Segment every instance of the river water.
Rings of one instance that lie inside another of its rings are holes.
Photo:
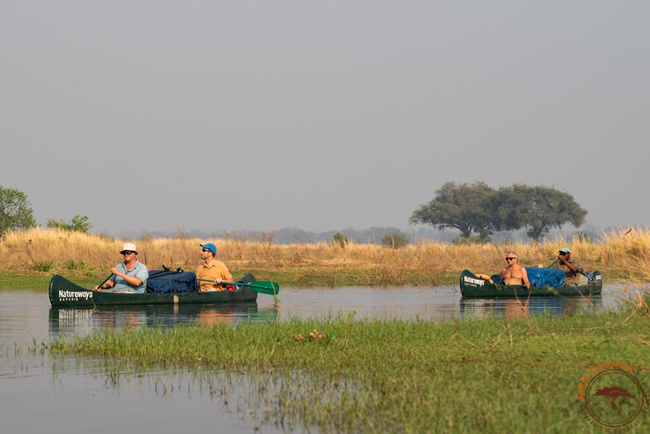
[[[356,312],[355,318],[417,318],[433,320],[483,317],[489,315],[512,317],[526,314],[549,313],[553,315],[564,315],[584,311],[615,309],[629,290],[621,286],[605,286],[603,295],[590,300],[539,297],[523,305],[515,300],[495,299],[464,299],[456,287],[388,288],[282,288],[278,310],[274,306],[272,297],[260,295],[257,302],[233,305],[108,308],[92,309],[52,309],[45,291],[0,291],[0,433],[84,433],[147,432],[164,433],[216,431],[234,433],[291,431],[291,427],[277,427],[263,423],[258,409],[251,408],[245,380],[235,389],[224,387],[226,372],[193,372],[182,370],[160,370],[134,371],[119,361],[88,358],[53,358],[42,348],[61,336],[84,335],[101,328],[137,328],[144,325],[207,324],[221,323],[238,324],[283,320],[293,317],[311,318]]]

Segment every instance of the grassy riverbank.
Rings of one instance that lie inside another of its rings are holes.
[[[137,240],[139,259],[151,269],[160,269],[164,265],[174,269],[178,267],[193,271],[200,265],[199,244],[208,240],[218,246],[218,259],[224,262],[237,277],[251,271],[260,280],[278,281],[282,286],[419,285],[428,286],[456,284],[461,271],[466,268],[479,273],[494,274],[504,266],[505,253],[511,249],[517,252],[523,265],[530,266],[537,264],[548,266],[557,256],[558,249],[568,244],[585,270],[600,270],[607,281],[650,282],[650,231],[632,229],[628,231],[616,231],[606,234],[602,244],[594,244],[576,239],[535,244],[477,245],[456,245],[421,241],[398,250],[375,245],[349,243],[345,248],[327,243],[283,245],[235,239],[200,240],[182,235],[176,238],[162,239],[145,238]],[[107,276],[109,269],[122,259],[119,253],[123,241],[104,236],[56,230],[32,230],[8,233],[0,242],[0,288],[14,288],[27,287],[31,284],[47,282],[52,274],[57,273],[81,283],[95,284]]]
[[[249,406],[265,409],[258,417],[276,425],[313,427],[334,432],[435,432],[440,431],[471,432],[590,432],[598,429],[590,424],[577,398],[580,379],[592,369],[605,362],[620,361],[630,364],[647,380],[650,373],[650,312],[646,301],[639,300],[634,309],[619,313],[576,315],[559,318],[525,317],[518,320],[498,319],[433,322],[424,321],[354,320],[353,316],[237,326],[181,327],[168,330],[149,328],[132,331],[105,330],[87,337],[56,343],[49,350],[55,355],[61,353],[115,358],[147,369],[159,364],[246,373],[254,383],[252,395],[246,398]],[[644,411],[632,428],[649,427],[649,411]],[[221,384],[224,400],[236,385]],[[610,403],[603,397],[603,406]]]

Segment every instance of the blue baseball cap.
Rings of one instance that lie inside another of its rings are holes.
[[[215,245],[211,243],[207,243],[205,244],[200,244],[201,247],[206,248],[212,251],[215,256],[217,252],[217,249]]]
[[[571,251],[568,247],[564,247],[559,250],[561,252],[567,253],[571,253]]]

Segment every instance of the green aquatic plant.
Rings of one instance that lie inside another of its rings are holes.
[[[344,333],[346,345],[349,349],[348,332],[348,330],[351,326],[354,319],[354,318],[358,312],[359,311],[355,310],[351,312],[347,310],[345,310],[345,314],[346,314],[343,321],[344,329]]]

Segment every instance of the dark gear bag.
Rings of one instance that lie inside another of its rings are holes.
[[[147,281],[147,293],[189,293],[198,292],[198,288],[196,274],[192,272],[186,272],[179,268],[175,271],[167,269],[161,270],[153,270],[149,272],[149,277]]]

